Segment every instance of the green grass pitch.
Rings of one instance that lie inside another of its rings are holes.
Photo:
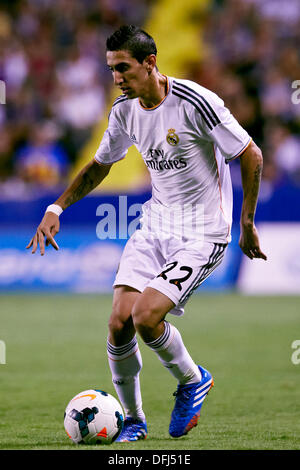
[[[169,421],[174,399],[172,393],[177,388],[173,377],[160,363],[155,355],[140,341],[144,364],[141,376],[144,409],[147,416],[149,434],[147,440],[132,444],[122,443],[105,446],[75,446],[66,435],[63,425],[64,410],[69,400],[80,391],[90,388],[99,388],[115,395],[106,356],[107,321],[111,308],[112,296],[72,295],[1,295],[0,300],[0,339],[6,344],[6,364],[0,364],[0,449],[63,449],[138,450],[251,449],[300,449],[300,366],[292,363],[292,342],[300,338],[299,297],[245,297],[234,294],[196,295],[189,301],[183,318],[168,317],[179,329],[194,360],[210,370],[216,383],[204,403],[198,426],[181,439],[172,439],[168,434]]]

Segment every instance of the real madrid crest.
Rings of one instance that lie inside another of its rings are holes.
[[[168,135],[167,133],[166,139],[169,144],[173,146],[177,145],[179,141],[179,137],[178,136],[175,132],[175,129],[172,129],[172,128],[168,130]]]

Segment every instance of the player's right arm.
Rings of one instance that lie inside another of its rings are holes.
[[[94,157],[80,172],[70,185],[58,199],[54,203],[54,211],[47,210],[34,236],[26,247],[28,248],[32,247],[32,253],[35,253],[39,245],[41,255],[44,255],[45,249],[45,238],[46,240],[46,246],[50,244],[57,250],[59,249],[54,237],[59,232],[59,214],[68,207],[81,199],[99,185],[108,174],[113,163],[122,160],[126,155],[128,148],[133,144],[123,127],[123,122],[126,121],[126,106],[128,102],[127,98],[122,95],[115,100],[109,116],[109,123]],[[120,111],[124,108],[125,119],[120,119]]]
[[[83,168],[63,193],[54,203],[63,210],[81,199],[98,186],[108,174],[112,165],[113,164],[102,164],[93,159]],[[45,238],[46,240],[46,246],[50,244],[58,251],[59,248],[54,238],[59,230],[59,216],[55,213],[51,211],[47,211],[37,229],[35,234],[29,243],[26,248],[32,247],[32,253],[35,253],[39,245],[40,248],[40,254],[44,256],[45,250]]]

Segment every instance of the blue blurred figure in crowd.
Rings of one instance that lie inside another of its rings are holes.
[[[64,182],[68,173],[69,165],[69,160],[67,155],[63,148],[58,141],[58,130],[54,123],[49,121],[46,121],[41,124],[37,124],[33,128],[29,139],[18,151],[15,158],[15,167],[16,173],[21,180],[34,186],[51,187],[57,187]]]

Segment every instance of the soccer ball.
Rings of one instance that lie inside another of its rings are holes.
[[[119,402],[111,395],[101,390],[90,389],[77,394],[67,405],[64,415],[64,423],[65,431],[73,442],[79,444],[111,444],[119,435],[123,427],[124,417],[122,408]]]

